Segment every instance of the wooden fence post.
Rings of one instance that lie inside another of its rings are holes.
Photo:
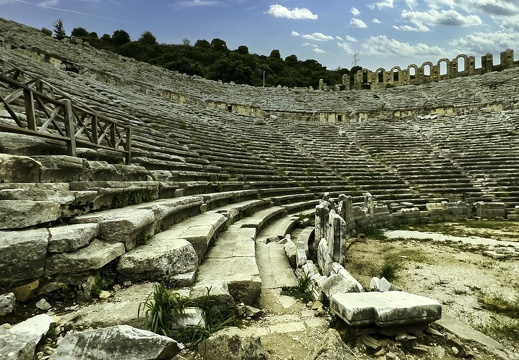
[[[24,95],[27,124],[28,129],[35,131],[36,129],[35,109],[34,106],[34,96],[33,92],[27,89],[23,90]]]
[[[71,156],[76,156],[76,148],[75,129],[75,125],[73,121],[73,114],[71,101],[67,99],[63,100],[64,108],[64,118],[66,131],[66,135],[70,138],[67,145],[68,155]]]
[[[126,143],[125,150],[127,151],[126,154],[126,165],[130,165],[131,161],[132,143],[132,129],[133,128],[129,127],[126,130]]]

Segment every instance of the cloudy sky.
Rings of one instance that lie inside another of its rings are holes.
[[[488,52],[494,53],[495,62],[499,62],[499,53],[508,48],[516,48],[519,57],[519,0],[385,0],[377,1],[351,0],[140,0],[0,0],[0,17],[19,22],[38,28],[44,27],[51,28],[56,18],[62,18],[67,32],[80,26],[100,35],[124,28],[135,40],[145,31],[151,31],[162,43],[181,43],[185,37],[193,43],[198,39],[220,38],[226,41],[229,48],[234,49],[241,45],[247,45],[250,52],[267,55],[274,49],[278,49],[283,57],[295,54],[300,60],[314,59],[332,69],[339,67],[351,68],[354,53],[359,53],[359,65],[375,70],[379,67],[391,68],[396,65],[404,67],[411,63],[421,64],[425,61],[436,61],[443,57],[453,58],[460,53],[476,56],[476,66],[480,65],[479,57]]]

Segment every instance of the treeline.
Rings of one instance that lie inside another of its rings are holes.
[[[253,54],[249,53],[248,47],[243,45],[234,50],[230,50],[224,40],[216,38],[210,42],[206,40],[197,40],[193,45],[188,39],[184,39],[181,44],[159,44],[153,34],[148,31],[143,33],[138,40],[132,41],[128,33],[123,30],[117,30],[111,35],[105,34],[100,37],[94,32],[89,32],[83,28],[79,27],[72,30],[71,35],[88,42],[94,47],[115,52],[121,55],[134,58],[138,60],[190,75],[196,75],[209,79],[255,86],[262,86],[265,73],[265,86],[311,87],[318,88],[319,79],[323,79],[328,85],[340,84],[344,74],[350,75],[350,71],[345,68],[329,70],[315,60],[299,60],[295,54],[282,58],[279,50],[272,50],[269,56]]]

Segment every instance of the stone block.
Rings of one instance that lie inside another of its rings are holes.
[[[198,267],[198,257],[192,245],[187,241],[183,239],[169,238],[166,236],[160,236],[164,233],[160,233],[152,237],[150,241],[145,244],[131,250],[127,253],[121,256],[117,266],[117,271],[124,277],[130,279],[136,277],[143,276],[150,280],[155,280],[170,281],[175,275],[194,272]]]
[[[6,294],[0,295],[0,317],[4,316],[13,312],[15,307],[16,302],[16,298],[14,294],[15,293],[10,293]]]
[[[61,214],[60,204],[55,202],[43,201],[19,200],[0,200],[0,229],[20,229],[54,221],[60,218]]]
[[[428,324],[441,318],[441,304],[435,300],[420,296],[403,292],[390,292],[348,293],[339,293],[332,296],[330,302],[330,309],[350,326],[359,326],[376,325],[380,327],[385,327],[401,325]]]
[[[83,159],[75,157],[63,155],[55,156],[34,156],[34,159],[42,164],[41,171],[41,182],[49,183],[62,182],[71,182],[79,180],[83,170]]]
[[[48,251],[51,253],[61,253],[74,251],[89,245],[94,238],[98,236],[99,227],[98,224],[77,224],[73,225],[51,228],[49,229],[50,235],[49,246]]]
[[[141,359],[170,359],[174,357],[183,349],[183,345],[170,338],[153,333],[149,331],[137,329],[127,325],[119,325],[112,327],[73,333],[69,333],[63,338],[55,352],[51,355],[50,360],[68,360],[84,358],[87,353],[90,360],[120,359],[136,360]]]
[[[2,182],[11,183],[31,183],[40,182],[40,177],[42,164],[32,158],[24,156],[19,156],[4,154],[0,154],[0,178]]]
[[[49,233],[47,229],[32,230],[13,232],[0,232],[0,275],[0,286],[8,286],[19,281],[37,278],[43,276],[49,238]]]
[[[125,253],[125,249],[123,244],[119,243],[112,244],[106,243],[96,239],[88,246],[73,252],[57,254],[49,256],[46,263],[45,272],[46,275],[53,275],[67,273],[72,273],[99,269],[119,257]]]
[[[328,251],[328,245],[327,240],[323,238],[319,243],[318,247],[317,256],[318,264],[321,271],[324,276],[328,276],[329,275],[332,268],[332,265],[333,261]]]

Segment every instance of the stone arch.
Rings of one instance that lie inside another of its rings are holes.
[[[429,61],[427,61],[422,64],[420,68],[420,71],[424,78],[430,78],[433,72],[433,63]]]
[[[401,81],[400,76],[401,72],[401,68],[398,66],[394,66],[390,71],[391,81],[393,82],[397,82]]]
[[[385,83],[386,81],[386,71],[383,67],[379,68],[375,71],[376,77],[376,82],[381,83]]]
[[[420,75],[419,77],[420,72],[418,66],[415,64],[409,64],[407,68],[408,76],[408,80],[409,82],[416,81],[420,80]]]
[[[442,58],[438,60],[437,65],[440,78],[446,79],[450,79],[452,74],[451,73],[451,61],[446,58]],[[445,64],[444,68],[443,64]]]
[[[470,63],[469,58],[466,54],[460,54],[454,58],[452,62],[452,64],[454,76],[465,76],[469,74]],[[460,64],[460,60],[462,60],[463,67],[461,64]]]

